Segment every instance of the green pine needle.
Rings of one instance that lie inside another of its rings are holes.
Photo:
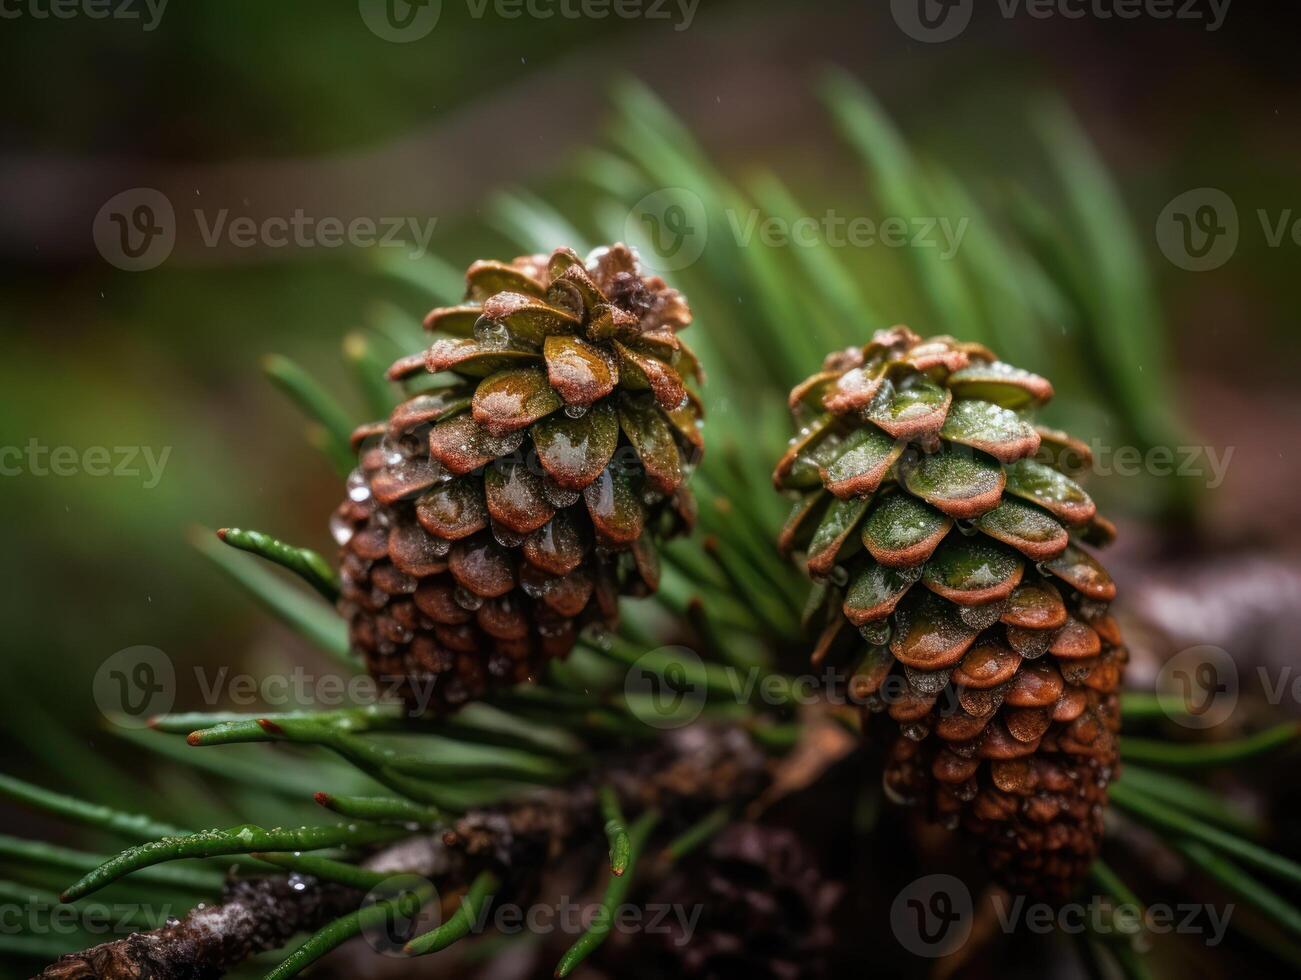
[[[1230,765],[1294,746],[1301,740],[1301,722],[1286,722],[1244,738],[1226,741],[1184,744],[1152,739],[1126,738],[1119,743],[1123,760],[1179,768],[1201,768]]]
[[[628,866],[631,848],[631,843],[617,795],[611,786],[602,786],[598,792],[598,798],[605,823],[605,831],[609,841],[610,868],[613,875],[622,877]]]
[[[416,825],[427,826],[445,822],[446,816],[436,808],[417,804],[409,801],[391,797],[365,797],[341,795],[318,792],[314,798],[319,805],[348,818],[390,823],[398,823],[410,830]]]
[[[1135,786],[1127,784],[1122,780],[1112,785],[1109,790],[1111,800],[1139,820],[1166,832],[1174,832],[1201,842],[1294,885],[1301,885],[1301,866],[1277,853],[1205,823],[1144,793]]]
[[[355,735],[333,724],[325,724],[313,718],[284,716],[278,719],[263,717],[228,723],[193,733],[187,738],[191,745],[202,746],[257,741],[284,741],[329,748],[367,773],[378,767],[394,772],[434,781],[461,778],[500,778],[547,784],[561,783],[575,772],[573,767],[553,759],[513,749],[462,742],[447,737],[429,734],[420,742],[425,754],[411,754]]]
[[[424,955],[441,951],[468,935],[478,918],[482,909],[491,899],[500,882],[496,875],[490,871],[483,871],[474,879],[456,911],[448,920],[435,929],[416,937],[406,944],[404,951],[411,955]]]
[[[660,853],[660,862],[669,865],[674,864],[708,842],[726,827],[732,819],[732,808],[725,805],[716,809],[686,830],[667,844]]]
[[[432,896],[432,887],[416,887],[402,892],[393,899],[379,900],[341,917],[326,925],[310,937],[265,976],[265,980],[289,980],[331,951],[367,929],[397,918],[408,919],[416,915]]]
[[[634,875],[626,873],[622,875],[612,874],[605,891],[600,908],[585,932],[570,948],[561,959],[555,970],[555,977],[563,978],[569,975],[579,964],[604,943],[610,932],[617,910],[630,890]],[[641,855],[646,843],[660,816],[657,810],[647,810],[629,829],[629,850],[627,868],[633,868]]]
[[[63,892],[62,901],[71,902],[134,872],[171,860],[270,851],[302,851],[389,841],[402,834],[402,830],[367,824],[342,824],[326,826],[265,829],[249,823],[226,829],[216,829],[185,836],[161,838],[126,850],[102,863]]]
[[[105,806],[88,802],[34,785],[5,774],[0,774],[0,795],[53,815],[91,826],[115,835],[135,840],[143,840],[182,833],[181,829],[169,824],[155,820],[145,815],[124,813]]]
[[[113,859],[108,857],[35,841],[26,840],[6,835],[0,835],[0,858],[32,864],[55,871],[91,872]],[[148,868],[137,876],[142,883],[187,891],[195,891],[205,894],[214,894],[220,891],[225,880],[224,875],[209,870],[187,867]],[[64,901],[73,900],[65,896]]]
[[[292,629],[349,668],[356,669],[357,662],[350,652],[346,624],[330,609],[311,599],[252,559],[240,555],[223,545],[211,533],[197,528],[191,538],[200,552]]]
[[[343,348],[345,359],[351,368],[355,380],[365,399],[368,413],[373,419],[385,419],[397,402],[397,391],[387,377],[388,364],[378,354],[370,340],[363,333],[353,332],[344,337]]]
[[[262,532],[235,528],[223,528],[216,532],[219,539],[232,547],[257,555],[291,571],[300,577],[332,604],[337,601],[339,594],[339,583],[337,573],[322,556],[310,549],[295,547]]]
[[[1213,849],[1195,841],[1181,840],[1175,845],[1191,862],[1227,888],[1244,901],[1253,906],[1285,929],[1295,937],[1301,938],[1301,910],[1257,880]]]
[[[392,872],[381,872],[368,870],[357,865],[314,854],[300,854],[253,851],[250,856],[261,862],[364,891],[369,891],[392,878]]]
[[[321,427],[324,434],[322,448],[340,476],[346,476],[356,467],[357,458],[351,447],[351,436],[354,426],[348,414],[321,385],[296,363],[281,355],[268,355],[263,361],[263,370],[272,383],[292,400],[309,419]]]
[[[1177,807],[1193,815],[1247,837],[1256,838],[1263,836],[1264,830],[1261,821],[1242,809],[1234,806],[1220,794],[1175,776],[1127,763],[1123,768],[1119,780],[1137,787],[1148,795],[1160,801]]]

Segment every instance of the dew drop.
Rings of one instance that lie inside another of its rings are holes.
[[[926,695],[938,694],[948,684],[952,669],[947,669],[932,671],[922,671],[905,665],[905,675],[909,686],[919,693]]]
[[[352,538],[355,532],[353,525],[339,514],[333,514],[329,522],[329,530],[335,542],[340,546],[346,546]]]
[[[865,624],[859,628],[860,634],[866,642],[874,646],[884,646],[888,644],[891,637],[892,630],[888,618],[874,622]]]
[[[887,778],[882,783],[885,796],[895,805],[904,806],[913,806],[917,801],[915,797],[905,794],[898,788]]]
[[[525,535],[515,532],[495,522],[491,523],[491,529],[493,536],[498,543],[506,548],[515,548],[521,546],[527,535]]]
[[[1035,659],[1045,654],[1052,643],[1055,631],[1049,630],[1034,630],[1010,628],[1007,631],[1007,638],[1014,651],[1026,659]]]
[[[912,722],[902,726],[901,731],[905,738],[915,742],[921,742],[929,735],[930,731],[929,726],[920,722]]]
[[[1002,601],[981,606],[958,606],[958,615],[965,624],[974,630],[984,630],[994,625],[1001,617],[1007,604]]]
[[[346,482],[347,493],[350,499],[359,503],[367,500],[371,497],[371,492],[365,477],[359,469],[354,469],[349,475]]]
[[[482,606],[483,598],[470,591],[463,586],[457,585],[453,592],[453,596],[456,603],[462,608],[471,611],[477,610]]]
[[[570,506],[578,502],[581,497],[580,491],[572,491],[561,488],[546,478],[543,483],[543,495],[549,504],[558,509]]]
[[[896,574],[909,583],[914,583],[920,580],[924,572],[925,566],[921,564],[909,568],[895,569]]]
[[[509,331],[505,324],[482,315],[476,322],[473,329],[475,339],[482,347],[496,349],[507,347],[510,338]]]
[[[612,633],[607,627],[600,623],[595,623],[588,627],[587,634],[588,639],[599,649],[607,652],[613,649],[614,645],[614,639]]]

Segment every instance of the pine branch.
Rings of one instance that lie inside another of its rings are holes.
[[[457,817],[442,832],[409,834],[396,841],[384,841],[394,829],[379,821],[408,815],[434,816],[394,800],[329,797],[321,801],[368,819],[354,828],[303,828],[291,831],[244,828],[151,842],[108,861],[68,891],[77,895],[138,867],[140,876],[172,871],[144,865],[185,857],[276,847],[293,850],[372,841],[381,847],[357,866],[305,854],[294,860],[313,859],[356,872],[345,880],[360,887],[325,882],[299,872],[294,879],[244,879],[228,886],[222,903],[192,912],[179,923],[64,956],[39,977],[78,980],[149,977],[153,980],[211,980],[257,953],[282,946],[294,933],[313,932],[302,954],[289,959],[274,976],[291,976],[360,930],[365,917],[357,914],[365,885],[375,885],[376,876],[419,875],[436,882],[439,891],[478,885],[471,906],[498,887],[509,888],[533,874],[548,854],[588,851],[595,870],[605,815],[595,786],[609,784],[647,808],[629,830],[629,871],[643,849],[651,827],[650,814],[662,812],[668,833],[686,831],[690,815],[724,803],[739,809],[767,785],[767,761],[742,727],[706,730],[700,725],[667,733],[621,759],[619,765],[586,781],[557,788],[538,788],[526,799],[477,808]],[[411,952],[442,948],[469,932],[459,920],[455,927],[419,939]],[[604,939],[599,930],[580,943],[579,960]],[[611,880],[629,883],[630,873]],[[278,856],[257,852],[264,861]],[[606,898],[621,894],[617,886]]]
[[[357,905],[360,893],[340,886],[278,877],[234,882],[228,888],[221,903],[197,908],[177,923],[149,932],[143,932],[62,957],[38,975],[38,980],[174,980],[212,980],[253,955],[280,947],[299,931],[314,930]]]

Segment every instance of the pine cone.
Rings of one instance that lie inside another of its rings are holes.
[[[654,889],[647,901],[646,909],[672,908],[659,930],[618,942],[602,957],[602,965],[618,977],[652,977],[681,976],[714,980],[789,980],[828,976],[826,959],[835,941],[829,918],[844,889],[825,878],[795,833],[784,829],[747,823],[730,825],[712,841],[705,856],[690,858]]]
[[[398,682],[409,705],[444,711],[482,695],[492,686],[530,679],[547,660],[567,655],[584,623],[615,623],[619,594],[651,594],[660,580],[656,542],[691,528],[695,506],[685,484],[702,448],[700,402],[686,389],[684,374],[700,379],[698,361],[677,335],[692,319],[684,298],[657,277],[643,275],[630,248],[614,244],[583,261],[568,248],[505,263],[476,261],[468,271],[465,304],[431,311],[424,325],[441,337],[423,353],[400,359],[388,372],[393,380],[427,382],[418,394],[398,406],[386,422],[363,427],[353,437],[361,460],[331,525],[341,547],[342,611],[374,677]],[[432,374],[452,382],[436,388],[427,384]]]
[[[1087,445],[1032,422],[1033,411],[1053,394],[1048,381],[1000,362],[987,348],[942,337],[924,341],[905,327],[878,332],[869,345],[829,355],[821,371],[793,389],[789,402],[800,431],[774,473],[777,487],[800,495],[779,540],[785,552],[804,551],[815,587],[809,608],[820,634],[814,659],[848,648],[854,669],[850,692],[865,703],[864,729],[890,738],[884,785],[896,800],[926,804],[933,817],[977,836],[997,876],[1015,890],[1053,898],[1067,897],[1087,871],[1099,847],[1107,785],[1117,761],[1118,685],[1127,654],[1107,606],[1117,591],[1109,575],[1077,542],[1106,544],[1115,531],[1071,476],[1092,461]]]

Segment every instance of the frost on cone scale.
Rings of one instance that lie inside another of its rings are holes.
[[[1047,380],[1003,363],[985,347],[941,337],[924,340],[903,326],[878,332],[868,345],[830,354],[820,371],[793,389],[789,404],[799,430],[774,473],[775,486],[797,497],[779,543],[786,553],[800,555],[816,585],[808,606],[809,626],[818,636],[813,659],[846,658],[852,673],[850,691],[864,708],[864,731],[887,742],[884,784],[892,800],[923,805],[934,819],[975,836],[996,877],[1016,891],[1052,899],[1066,899],[1086,875],[1100,845],[1106,788],[1117,766],[1118,688],[1127,653],[1108,606],[1117,591],[1109,575],[1083,546],[1108,544],[1115,532],[1074,478],[1092,461],[1086,444],[1035,423],[1033,413],[1053,395]]]
[[[690,529],[696,514],[686,483],[702,449],[700,401],[687,385],[702,378],[694,354],[676,335],[692,321],[685,299],[658,277],[643,274],[633,251],[617,243],[582,259],[569,249],[502,262],[479,261],[468,268],[465,303],[431,311],[424,324],[436,337],[429,349],[397,361],[388,376],[416,391],[383,422],[364,426],[353,435],[360,462],[331,526],[341,548],[342,612],[373,676],[399,685],[409,705],[432,711],[452,709],[494,687],[532,679],[548,660],[566,656],[586,623],[615,624],[619,595],[648,595],[659,586],[658,542]]]

